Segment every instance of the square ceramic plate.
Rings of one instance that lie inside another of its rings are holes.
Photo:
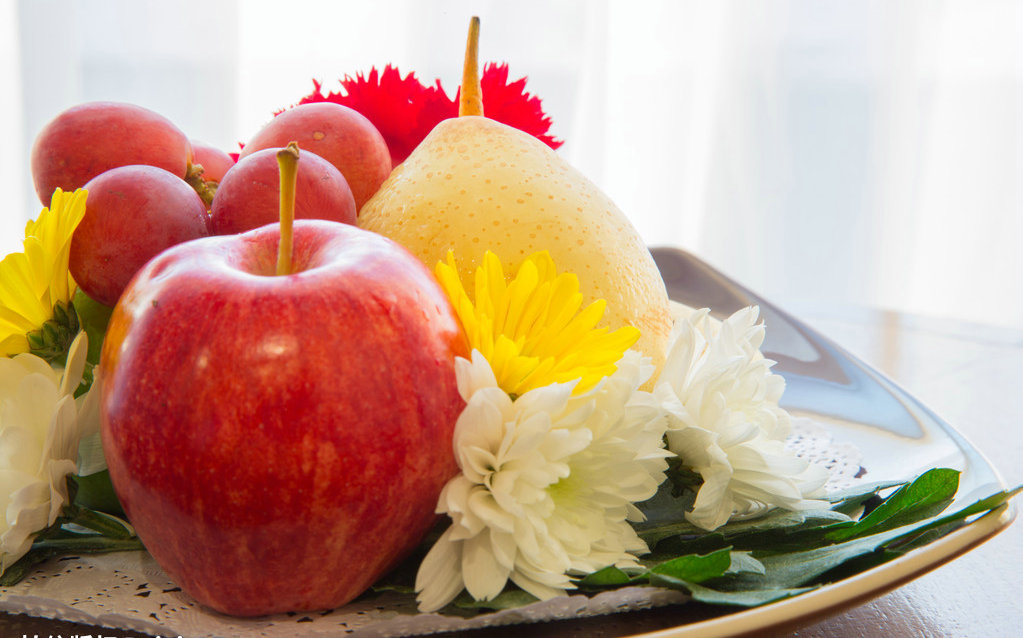
[[[710,307],[719,318],[748,305],[758,305],[768,330],[764,350],[788,384],[782,403],[794,414],[821,424],[835,441],[858,449],[863,481],[905,480],[933,467],[951,467],[962,471],[959,493],[951,508],[960,507],[1005,488],[1000,478],[984,457],[955,431],[898,386],[798,320],[718,272],[694,256],[677,249],[652,250],[673,301],[696,307]],[[627,588],[588,599],[580,595],[476,617],[470,621],[433,614],[417,614],[406,598],[397,599],[382,613],[385,595],[357,600],[344,608],[321,614],[236,619],[208,612],[174,586],[145,552],[131,552],[52,562],[22,583],[0,594],[0,610],[165,635],[269,636],[314,635],[332,638],[357,628],[360,635],[402,635],[602,614],[628,608],[640,608],[682,600],[681,593],[647,588]],[[646,634],[645,638],[730,636],[757,633],[774,626],[806,622],[867,601],[957,556],[997,533],[1012,521],[1016,512],[1010,503],[951,534],[895,560],[827,586],[787,600]],[[46,631],[46,621],[40,618],[37,632]]]
[[[763,352],[777,363],[773,369],[785,378],[787,387],[781,404],[795,415],[805,415],[825,424],[835,439],[854,444],[863,454],[863,481],[906,480],[934,467],[950,467],[962,471],[959,491],[948,512],[1006,488],[1002,480],[984,456],[953,428],[886,377],[787,313],[735,282],[691,254],[672,248],[653,248],[653,253],[672,300],[693,307],[710,307],[716,317],[724,317],[745,306],[758,305],[767,329]],[[899,586],[964,553],[1008,526],[1016,516],[1015,504],[1009,503],[951,534],[892,561],[808,593],[765,606],[644,635],[648,638],[704,638],[743,635],[830,614],[865,602]]]

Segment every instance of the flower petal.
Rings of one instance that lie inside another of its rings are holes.
[[[784,449],[783,442],[791,428],[791,416],[777,404],[784,389],[784,380],[770,371],[771,363],[759,350],[765,335],[764,325],[757,323],[759,309],[752,307],[739,310],[722,322],[710,318],[707,310],[691,311],[677,323],[674,341],[653,395],[662,404],[670,423],[666,439],[670,450],[679,456],[685,465],[701,474],[703,481],[688,520],[708,531],[726,523],[733,512],[773,506],[795,509],[810,507],[808,499],[824,482],[819,471],[809,472],[808,464]]]
[[[465,541],[462,548],[462,578],[465,584],[465,589],[477,600],[490,600],[496,597],[504,588],[511,570],[501,565],[495,555],[491,541],[491,534],[488,530],[483,533]]]
[[[461,543],[450,541],[450,529],[445,531],[431,548],[421,563],[416,575],[415,588],[419,610],[425,612],[436,611],[454,600],[464,587],[459,567],[461,563]]]

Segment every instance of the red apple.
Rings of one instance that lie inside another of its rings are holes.
[[[210,210],[210,227],[213,234],[228,234],[244,232],[279,220],[280,184],[277,153],[280,149],[273,148],[256,152],[241,159],[227,173],[218,185]],[[333,165],[310,151],[303,150],[298,161],[295,209],[295,219],[323,219],[351,224],[356,224],[356,205],[351,191],[344,177]]]
[[[416,546],[435,520],[434,508],[443,484],[457,472],[451,444],[454,423],[463,405],[456,388],[454,358],[467,355],[466,341],[449,302],[429,271],[404,248],[378,235],[336,222],[305,220],[295,222],[293,274],[274,276],[280,232],[276,225],[241,234],[200,239],[167,250],[142,268],[113,311],[102,353],[102,437],[114,488],[141,540],[170,577],[197,600],[223,613],[245,616],[339,607],[358,595]]]
[[[257,133],[245,146],[240,155],[239,160],[261,149],[283,147],[294,140],[302,150],[313,152],[334,165],[344,176],[350,187],[355,199],[357,210],[377,191],[392,169],[390,153],[382,135],[368,119],[353,109],[335,103],[324,102],[300,105],[280,113]]]

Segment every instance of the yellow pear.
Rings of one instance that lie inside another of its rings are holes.
[[[391,175],[360,212],[359,226],[382,234],[402,244],[432,268],[452,250],[458,260],[462,281],[469,284],[487,249],[501,258],[505,273],[516,273],[522,261],[535,251],[548,250],[559,271],[576,273],[585,304],[601,298],[608,302],[603,322],[612,330],[628,324],[639,328],[641,336],[635,347],[651,358],[660,369],[672,323],[664,282],[648,250],[629,220],[604,193],[542,142],[527,133],[485,117],[463,113],[482,111],[472,87],[477,86],[474,37],[471,30],[460,116],[441,122]]]

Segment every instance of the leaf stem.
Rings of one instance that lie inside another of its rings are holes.
[[[113,539],[92,534],[55,538],[44,538],[37,540],[29,551],[6,569],[0,576],[0,588],[15,585],[27,576],[31,570],[44,561],[63,555],[81,553],[98,553],[141,550],[145,549],[140,540],[136,538],[126,539]]]
[[[57,555],[70,552],[83,552],[96,553],[120,551],[128,551],[144,549],[144,547],[138,538],[122,538],[118,539],[89,534],[73,538],[60,538],[44,539],[37,542],[35,547],[53,552]]]
[[[127,525],[114,517],[97,512],[87,508],[75,506],[70,522],[94,531],[107,537],[120,540],[130,539],[135,537],[134,531]]]
[[[299,159],[299,148],[297,143],[293,141],[277,153],[280,176],[280,237],[276,275],[292,274],[293,237],[293,228],[295,208],[295,196],[297,176],[297,167]]]

